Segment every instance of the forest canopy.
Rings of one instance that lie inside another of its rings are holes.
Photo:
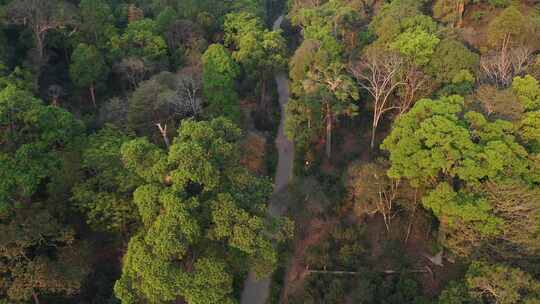
[[[540,2],[520,0],[0,0],[0,304],[44,303],[131,304],[141,303],[232,304],[300,303],[421,304],[540,304]]]

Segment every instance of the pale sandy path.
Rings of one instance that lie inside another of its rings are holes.
[[[277,137],[275,142],[278,152],[278,163],[276,171],[275,179],[274,193],[270,201],[269,208],[269,213],[273,216],[278,216],[282,213],[281,206],[277,200],[278,194],[284,190],[292,177],[294,157],[294,146],[292,142],[288,140],[284,133],[285,113],[285,106],[289,99],[288,78],[285,72],[281,72],[275,75],[279,97],[279,101],[281,109],[281,119]],[[266,278],[261,280],[256,280],[253,273],[250,273],[245,283],[241,298],[241,304],[265,304],[269,295],[270,283],[270,278]],[[275,30],[279,29],[284,17],[282,14],[275,22],[273,28]]]

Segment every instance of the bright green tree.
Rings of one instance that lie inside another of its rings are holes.
[[[454,253],[460,255],[469,255],[481,245],[496,248],[494,254],[515,254],[505,248],[505,243],[510,242],[523,253],[538,250],[530,245],[537,233],[534,223],[530,230],[532,239],[522,237],[516,232],[524,229],[511,218],[524,216],[519,210],[512,209],[508,204],[515,202],[517,197],[528,197],[533,194],[528,190],[527,184],[534,180],[535,169],[527,150],[516,141],[515,130],[511,122],[500,120],[490,122],[482,114],[474,112],[463,113],[463,98],[456,95],[435,100],[420,100],[412,109],[397,120],[391,133],[384,141],[382,148],[390,152],[391,167],[388,172],[389,176],[396,179],[406,178],[414,187],[424,187],[431,189],[422,200],[423,206],[427,209],[431,210],[440,223],[439,232],[441,242]],[[539,208],[533,199],[527,210],[527,214],[536,214]],[[506,187],[507,183],[520,186],[510,186]],[[500,185],[494,188],[489,185]]]
[[[255,16],[248,13],[233,13],[226,16],[224,25],[225,37],[225,41],[229,46],[233,46],[234,50],[232,56],[246,71],[249,75],[253,75],[259,81],[261,89],[261,96],[265,99],[266,91],[266,83],[276,70],[284,68],[287,62],[286,55],[286,45],[285,40],[281,35],[280,31],[271,31],[264,29],[261,21]]]
[[[527,142],[534,152],[540,153],[540,87],[538,82],[533,76],[527,75],[524,77],[515,77],[512,84],[512,88],[524,109],[524,113],[521,119],[518,123],[519,132],[523,140]]]
[[[513,304],[521,303],[530,304],[538,303],[540,300],[540,282],[527,273],[520,269],[501,264],[491,264],[484,262],[474,261],[469,267],[462,282],[453,281],[444,290],[439,298],[438,303],[443,304],[478,303],[490,303]]]
[[[0,92],[0,125],[3,130],[0,134],[0,185],[0,213],[11,207],[29,203],[32,197],[54,173],[58,169],[62,166],[62,152],[69,148],[83,132],[82,123],[74,118],[69,112],[57,107],[44,105],[41,101],[35,98],[28,92],[9,85]]]
[[[332,56],[337,56],[344,52],[348,54],[353,53],[355,48],[359,47],[355,42],[356,31],[360,27],[361,19],[357,8],[350,1],[338,0],[330,0],[323,4],[316,6],[308,7],[310,6],[303,7],[293,14],[291,20],[293,24],[302,27],[303,36],[305,40],[313,39],[321,42],[323,48],[332,54]]]
[[[418,28],[410,29],[397,36],[395,40],[390,44],[390,48],[398,51],[417,65],[422,66],[428,63],[435,51],[436,46],[440,43],[440,39],[435,35]]]
[[[209,111],[214,115],[222,115],[238,122],[240,118],[240,111],[238,97],[235,88],[235,80],[239,72],[239,68],[223,45],[217,44],[213,44],[208,47],[202,58],[203,64],[203,93],[207,103]]]
[[[461,255],[467,255],[474,246],[479,246],[481,242],[500,234],[503,222],[500,218],[496,217],[493,213],[492,207],[487,199],[471,194],[464,192],[455,192],[449,184],[445,183],[441,183],[432,191],[422,199],[422,203],[425,208],[431,210],[440,222],[439,233],[441,241],[456,254]]]
[[[110,43],[112,56],[116,59],[120,59],[130,57],[135,57],[140,58],[148,64],[160,64],[166,59],[167,51],[167,46],[165,40],[159,35],[157,25],[155,21],[150,19],[142,19],[130,23],[124,33],[120,36],[112,36]]]
[[[454,77],[463,70],[467,70],[473,73],[478,69],[479,63],[479,56],[471,51],[462,43],[456,40],[450,39],[443,39],[434,50],[433,54],[429,62],[426,66],[425,69],[438,83],[445,84],[451,83]]]
[[[269,180],[252,177],[245,168],[239,166],[238,143],[241,131],[226,119],[218,118],[210,121],[197,122],[190,120],[184,121],[173,143],[167,151],[161,150],[144,139],[137,139],[123,145],[122,153],[125,166],[147,182],[134,192],[134,200],[143,224],[139,233],[131,239],[124,259],[122,276],[115,286],[115,293],[124,303],[135,303],[144,299],[156,303],[182,299],[189,303],[234,303],[232,295],[232,283],[233,277],[246,272],[250,267],[256,269],[263,276],[275,266],[277,256],[271,240],[282,237],[280,220],[267,218],[265,204],[271,192]]]
[[[396,0],[384,4],[379,13],[375,15],[369,26],[371,31],[372,31],[376,34],[378,38],[377,40],[384,45],[391,42],[408,27],[407,24],[411,18],[419,18],[427,17],[422,14],[422,7],[428,1],[422,0],[421,1],[415,0]]]
[[[137,214],[132,199],[132,193],[140,182],[137,176],[126,170],[122,164],[120,150],[123,143],[127,142],[130,138],[111,126],[107,126],[88,138],[83,149],[82,160],[82,168],[87,175],[73,188],[73,199],[81,210],[86,213],[87,223],[97,230],[126,233],[133,227],[137,220]]]
[[[461,116],[463,111],[463,98],[458,96],[451,96],[435,100],[422,100],[416,103],[409,113],[405,114],[395,123],[392,133],[385,139],[382,148],[390,152],[390,158],[392,165],[389,171],[390,176],[396,178],[406,177],[415,185],[436,184],[441,176],[458,177],[469,182],[478,182],[486,177],[493,178],[500,176],[519,176],[527,172],[528,163],[526,150],[516,142],[511,123],[500,120],[492,123],[487,121],[480,113],[470,112],[465,115],[466,121],[462,120]]]
[[[439,174],[454,174],[459,160],[465,158],[465,153],[474,149],[474,144],[471,140],[467,128],[460,124],[458,114],[462,111],[463,99],[456,96],[442,98],[442,100],[419,100],[412,109],[395,122],[392,132],[384,141],[381,148],[390,152],[391,169],[389,171],[389,175],[394,178],[408,178],[413,185],[436,182]]]

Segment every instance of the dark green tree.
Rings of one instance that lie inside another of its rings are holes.
[[[89,90],[90,96],[94,107],[96,107],[96,87],[98,83],[104,81],[106,78],[108,73],[108,69],[100,52],[93,46],[81,43],[77,46],[72,55],[72,62],[70,66],[70,74],[73,81],[78,87]]]
[[[80,33],[82,42],[92,45],[101,51],[107,51],[108,44],[112,37],[117,36],[117,29],[114,23],[115,21],[112,10],[107,1],[101,0],[81,0],[79,4],[80,18],[81,19],[80,26]]]
[[[39,298],[41,294],[73,295],[81,290],[85,277],[90,271],[90,266],[88,262],[88,253],[86,247],[77,240],[73,229],[62,226],[56,218],[37,204],[17,209],[7,217],[0,217],[0,229],[2,233],[0,237],[0,297],[5,296],[11,301],[28,301],[32,298],[35,304],[39,304]]]
[[[57,169],[61,168],[63,160],[61,156],[63,151],[70,149],[83,132],[83,125],[68,112],[58,107],[44,105],[41,101],[35,98],[28,92],[10,85],[0,91],[0,143],[3,143],[0,147],[0,213],[14,206],[27,205],[31,203],[32,196],[47,183]]]

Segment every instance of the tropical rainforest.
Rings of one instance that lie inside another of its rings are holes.
[[[540,304],[540,0],[0,0],[0,304],[168,304]]]

